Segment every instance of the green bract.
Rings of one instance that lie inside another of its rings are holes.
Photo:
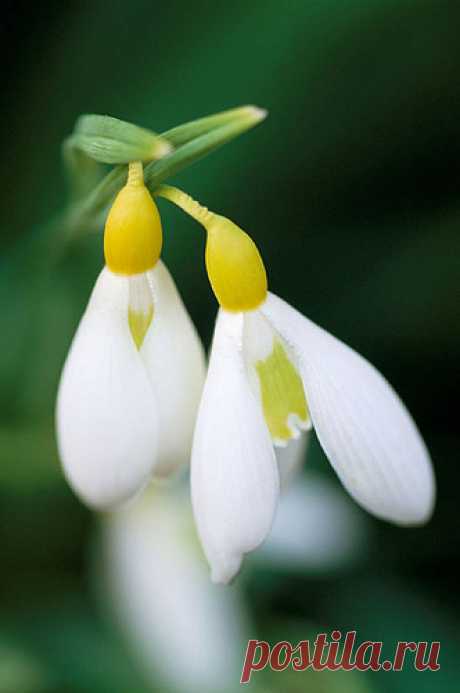
[[[134,160],[139,160],[145,162],[160,158],[171,150],[171,146],[167,141],[151,131],[130,123],[109,116],[93,115],[83,115],[77,120],[74,132],[69,139],[70,145],[83,151],[87,156],[101,163],[114,164],[128,163]]]
[[[189,122],[171,129],[161,135],[170,142],[173,146],[177,147],[188,142],[192,139],[208,133],[222,126],[244,121],[246,120],[251,121],[253,125],[263,119],[266,115],[266,111],[254,106],[245,106],[232,109]]]

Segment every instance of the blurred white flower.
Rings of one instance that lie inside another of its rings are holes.
[[[257,635],[251,623],[250,605],[236,585],[224,589],[209,582],[207,567],[195,531],[190,501],[184,487],[156,485],[118,511],[106,517],[102,526],[102,549],[96,552],[98,566],[102,556],[105,578],[100,591],[127,637],[133,654],[154,685],[160,679],[177,689],[188,693],[237,690],[247,641]],[[326,479],[322,479],[310,472],[303,477],[297,473],[305,456],[307,436],[301,436],[289,448],[277,449],[278,461],[296,477],[295,483],[287,484],[281,498],[276,519],[269,537],[254,559],[282,569],[307,572],[337,569],[355,557],[362,547],[363,529],[359,511]]]
[[[189,499],[182,489],[156,488],[145,492],[137,499],[106,519],[103,530],[105,567],[112,607],[131,641],[133,653],[152,681],[158,683],[159,675],[166,682],[187,693],[235,690],[238,682],[245,648],[252,631],[248,628],[247,615],[237,587],[226,589],[210,584],[206,565],[194,530],[192,513]]]
[[[361,554],[364,547],[368,529],[363,520],[362,514],[331,480],[307,469],[304,473],[300,473],[300,467],[305,458],[309,434],[304,434],[285,448],[277,448],[276,455],[280,470],[282,491],[278,507],[270,533],[258,552],[254,553],[254,559],[275,565],[284,570],[294,570],[307,573],[324,573],[336,570],[351,562]]]
[[[302,467],[306,460],[310,434],[304,433],[285,447],[277,447],[275,451],[280,474],[281,493],[277,510],[270,532],[258,551],[254,553],[252,563],[262,563],[275,566],[284,571],[294,571],[309,574],[335,571],[352,562],[361,555],[369,530],[361,511],[343,494],[333,481],[307,468],[302,472]]]

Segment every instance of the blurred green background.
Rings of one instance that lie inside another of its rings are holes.
[[[101,236],[92,236],[73,246],[51,270],[39,241],[41,227],[64,205],[66,189],[59,146],[81,112],[106,113],[160,131],[190,119],[249,102],[269,109],[269,118],[260,126],[179,175],[174,182],[217,211],[227,214],[254,236],[266,261],[271,289],[365,355],[385,374],[406,401],[425,437],[435,464],[440,494],[434,518],[426,528],[403,530],[366,517],[371,539],[362,560],[335,576],[254,572],[244,584],[261,638],[284,639],[295,621],[297,639],[308,636],[302,625],[313,622],[325,628],[357,629],[362,640],[441,640],[441,672],[361,675],[374,692],[453,691],[460,685],[458,558],[458,398],[460,210],[460,5],[457,0],[237,0],[227,3],[204,1],[71,2],[7,3],[1,26],[3,78],[1,119],[0,374],[0,692],[144,691],[142,678],[115,633],[102,617],[88,578],[88,548],[97,519],[78,502],[64,482],[58,465],[53,434],[53,405],[59,374],[72,336],[102,262]],[[178,210],[160,202],[165,232],[165,257],[205,343],[209,345],[216,307],[204,273],[202,232]],[[345,691],[319,675],[319,681],[275,674],[273,690]],[[312,445],[307,463],[334,478],[317,444]]]

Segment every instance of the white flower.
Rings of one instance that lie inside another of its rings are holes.
[[[156,488],[153,493],[149,489],[132,503],[108,517],[104,523],[102,551],[105,563],[105,583],[101,585],[101,594],[108,598],[120,624],[130,639],[133,653],[154,684],[158,685],[158,675],[176,689],[189,693],[234,689],[239,679],[245,646],[250,635],[249,620],[241,595],[236,587],[226,590],[210,584],[206,566],[195,534],[189,498],[183,489]]]
[[[205,372],[202,346],[169,273],[157,256],[161,248],[161,226],[156,208],[145,187],[136,178],[122,190],[113,207],[106,226],[105,249],[107,265],[100,274],[68,355],[59,386],[56,417],[59,452],[67,479],[79,496],[91,506],[102,510],[133,496],[148,482],[152,475],[163,476],[171,473],[189,458],[195,417]],[[160,234],[160,240],[153,238],[154,234]]]
[[[275,513],[279,492],[279,476],[273,445],[285,445],[312,424],[323,449],[346,489],[359,504],[378,517],[403,525],[415,525],[425,522],[432,512],[435,488],[430,458],[417,428],[403,404],[387,382],[365,359],[267,290],[265,268],[255,245],[248,235],[229,220],[201,208],[182,193],[168,187],[163,194],[184,208],[203,224],[207,231],[206,262],[209,279],[220,306],[215,328],[208,373],[197,418],[192,455],[192,498],[197,525],[214,581],[227,583],[238,572],[244,554],[256,548],[268,535]]]
[[[383,377],[361,356],[310,321],[274,295],[269,294],[265,302],[255,311],[231,313],[221,308],[217,319],[208,372],[197,420],[192,457],[192,489],[195,515],[205,551],[211,565],[213,580],[227,582],[239,569],[243,554],[257,547],[268,534],[275,512],[278,494],[278,473],[262,396],[264,384],[259,375],[259,393],[253,385],[260,364],[268,364],[279,344],[301,377],[312,422],[322,447],[345,487],[358,503],[378,517],[404,525],[424,523],[431,514],[434,500],[434,482],[430,459],[424,444],[407,410]],[[286,416],[285,423],[295,437],[296,427],[306,425],[294,410]],[[272,405],[284,394],[273,386]],[[275,381],[277,364],[273,361]]]

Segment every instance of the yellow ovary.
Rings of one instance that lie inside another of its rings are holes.
[[[287,442],[295,436],[288,419],[293,416],[303,428],[308,427],[310,419],[302,381],[297,370],[289,358],[283,345],[279,340],[275,339],[273,345],[273,351],[266,359],[258,361],[255,366],[259,378],[261,395],[264,417],[273,439],[282,443]]]
[[[213,290],[219,303],[224,309],[234,312],[252,310],[264,302],[267,294],[267,278],[265,268],[261,257],[256,245],[246,233],[231,221],[219,215],[212,215],[210,221],[205,224],[207,231],[207,238],[205,260],[209,279]]]
[[[162,245],[162,228],[159,213],[156,205],[144,184],[142,166],[140,162],[130,163],[128,181],[118,194],[109,213],[105,226],[104,245],[105,260],[108,267],[114,273],[128,276],[142,273],[154,267],[160,256]]]

